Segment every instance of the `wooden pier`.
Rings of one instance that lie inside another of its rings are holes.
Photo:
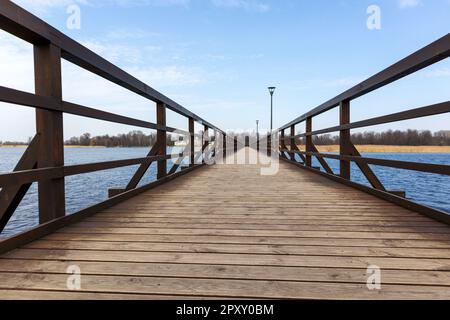
[[[413,202],[403,190],[389,190],[373,171],[372,165],[450,176],[450,166],[369,158],[361,155],[351,141],[350,130],[370,126],[442,114],[450,112],[450,101],[357,122],[350,122],[350,104],[352,100],[444,59],[450,55],[450,34],[444,37],[291,122],[255,143],[247,139],[244,143],[148,86],[9,1],[0,1],[0,28],[34,45],[36,94],[0,86],[0,101],[36,109],[37,132],[13,172],[0,174],[0,232],[6,226],[33,182],[39,185],[39,225],[32,229],[0,241],[0,299],[347,299],[450,299],[450,216],[443,211]],[[157,141],[146,157],[68,166],[64,164],[63,113],[155,130]],[[61,92],[61,59],[66,60],[147,99],[156,106],[156,123],[124,116],[64,101]],[[65,178],[69,176],[138,165],[128,184],[109,191],[109,199],[71,215],[65,215]],[[340,154],[319,153],[311,137],[330,132],[340,132]],[[340,109],[340,126],[313,130],[313,118],[336,107]],[[183,154],[167,154],[167,133],[183,134],[189,142]],[[166,118],[167,109],[186,117],[187,131],[168,126]],[[350,163],[355,163],[371,185],[360,185],[351,179]],[[139,183],[153,162],[157,164],[157,180],[144,186]],[[80,276],[80,286],[75,288],[68,283],[74,273]],[[339,173],[331,168],[326,159],[339,160]],[[372,286],[372,271],[378,276],[380,288]],[[263,174],[271,164],[275,169],[272,175]],[[195,131],[195,122],[203,126],[202,134]],[[306,124],[303,133],[297,133],[300,122]],[[194,144],[196,138],[203,142],[199,149]]]
[[[446,225],[359,191],[282,162],[276,176],[261,176],[259,165],[226,165],[206,166],[172,182],[161,186],[5,254],[0,258],[0,298],[141,298],[146,299],[191,298],[359,299],[450,299],[450,228]],[[81,291],[71,292],[66,288],[67,268],[71,265],[79,266],[82,274]],[[367,290],[367,267],[372,265],[381,267],[382,290]]]

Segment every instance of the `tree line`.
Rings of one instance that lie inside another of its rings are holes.
[[[147,135],[141,131],[132,131],[126,134],[111,135],[93,136],[89,133],[85,133],[78,137],[73,137],[66,141],[64,145],[71,146],[97,146],[110,148],[119,147],[146,147],[154,145],[156,141],[156,134],[152,133]],[[168,145],[172,146],[174,143],[170,134],[169,134],[167,138]]]
[[[440,131],[433,133],[427,129],[422,131],[409,129],[405,131],[395,130],[396,131],[390,130],[383,132],[376,132],[370,131],[355,133],[351,135],[352,142],[356,145],[388,145],[411,146],[450,146],[450,131]],[[339,136],[335,136],[328,134],[313,137],[313,142],[318,145],[339,145]]]
[[[397,131],[390,130],[382,132],[376,132],[370,131],[355,133],[352,134],[352,142],[356,145],[390,145],[413,146],[450,146],[450,131],[440,131],[433,133],[428,130],[421,131],[409,129],[405,131],[395,130]],[[156,141],[156,134],[152,133],[147,135],[141,131],[132,131],[126,134],[110,135],[93,136],[89,133],[85,133],[78,137],[72,137],[64,143],[69,146],[98,146],[111,148],[116,147],[147,147],[153,145]],[[313,142],[317,145],[339,145],[339,135],[324,134],[319,136],[313,136]],[[31,137],[27,142],[0,141],[0,145],[26,145],[31,141]],[[175,145],[170,133],[167,139],[169,146]],[[250,134],[246,133],[237,134],[242,136],[249,135],[256,136],[254,132]],[[263,139],[265,135],[261,133],[259,138]],[[305,139],[301,139],[299,142],[304,144]],[[233,137],[233,132],[228,134]]]

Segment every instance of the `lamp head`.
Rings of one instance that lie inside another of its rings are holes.
[[[276,87],[268,87],[268,89],[271,95],[273,95],[274,91],[275,91]]]

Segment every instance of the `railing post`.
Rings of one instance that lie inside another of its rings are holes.
[[[280,138],[279,142],[280,146],[279,147],[281,152],[281,156],[284,156],[284,152],[281,150],[285,150],[286,149],[285,140],[285,130],[283,129],[281,130],[280,131]]]
[[[343,156],[347,155],[351,155],[351,138],[350,129],[340,130],[340,155]],[[350,102],[351,101],[347,100],[340,103],[340,125],[350,124]],[[351,178],[351,165],[350,161],[340,160],[340,175],[342,178],[350,180]]]
[[[290,128],[290,147],[291,155],[290,153],[291,160],[295,161],[295,159],[296,157],[294,152],[297,150],[295,135],[295,125],[292,125]]]
[[[206,125],[204,125],[203,145],[202,148],[203,158],[202,163],[204,164],[206,163],[205,158],[206,160],[206,151],[208,147],[209,143],[209,127]]]
[[[227,153],[227,142],[226,140],[227,138],[225,133],[223,133],[223,159],[226,159]]]
[[[214,145],[213,153],[213,157],[216,158],[217,154],[216,154],[218,147],[217,131],[218,130],[214,129],[214,135],[213,139]]]
[[[188,122],[189,120],[189,124],[190,142],[190,165],[191,167],[195,165],[195,123],[193,118],[189,117]]]
[[[307,135],[306,138],[306,152],[313,152],[313,148],[312,145],[313,139],[312,135]],[[312,132],[312,117],[308,117],[306,120],[306,130],[305,130],[307,134]],[[311,167],[312,165],[312,159],[311,155],[307,155],[306,158],[306,166]]]
[[[38,109],[36,111],[36,130],[39,137],[39,147],[37,157],[37,168],[52,167],[60,167],[64,166],[64,147],[63,124],[63,112]],[[62,100],[61,65],[61,49],[52,44],[47,44],[43,45],[34,45],[35,91],[37,95],[46,96]],[[65,178],[59,178],[57,179],[39,181],[38,185],[39,201],[39,220],[40,224],[56,219],[65,215]]]
[[[166,155],[167,151],[167,134],[166,130],[157,130],[157,143],[159,143],[160,147],[158,151],[157,155]],[[166,126],[166,107],[164,103],[158,101],[157,106],[157,124],[162,126]],[[157,178],[160,179],[167,175],[167,160],[159,160],[157,166]]]

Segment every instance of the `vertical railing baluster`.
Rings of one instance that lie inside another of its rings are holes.
[[[221,134],[223,135],[223,158],[225,161],[227,154],[227,140],[226,142],[227,137],[225,133]]]
[[[281,152],[281,156],[284,157],[284,153],[285,154],[283,150],[287,149],[286,148],[285,141],[285,131],[286,130],[282,129],[280,131],[279,149]]]
[[[212,131],[214,132],[214,136],[213,140],[214,144],[213,143],[214,147],[214,148],[212,152],[213,152],[212,154],[215,159],[216,155],[216,152],[218,147],[217,130],[215,129]]]
[[[190,165],[191,167],[195,165],[195,123],[193,118],[189,117],[188,119],[189,123],[190,143]]]
[[[310,134],[312,131],[312,117],[308,117],[306,120],[306,134],[308,134],[306,137],[306,152],[313,152],[313,148],[312,146],[313,142],[313,138]],[[311,167],[312,167],[312,159],[311,155],[307,154],[306,157],[306,166]]]
[[[36,130],[39,137],[39,150],[37,156],[37,168],[52,167],[60,167],[64,166],[64,146],[63,123],[63,116],[62,112],[36,109]],[[56,99],[62,101],[61,55],[61,49],[53,44],[34,45],[35,91],[37,95],[51,97]],[[41,224],[63,216],[65,215],[65,178],[39,181],[38,185],[39,203],[39,221]]]
[[[296,156],[295,152],[297,149],[295,135],[295,125],[292,125],[290,128],[290,152],[291,150],[290,156],[292,161],[295,161]]]
[[[347,155],[351,155],[351,138],[350,129],[340,130],[340,155],[343,156]],[[340,103],[340,125],[345,125],[350,123],[350,102],[351,101],[347,100]],[[351,165],[350,161],[340,160],[340,175],[342,178],[350,180],[351,178]]]
[[[206,152],[208,148],[209,144],[209,127],[206,125],[204,125],[203,146],[202,145],[203,161],[202,161],[205,165],[206,161]]]
[[[167,155],[167,130],[157,130],[157,142],[159,142],[160,148],[157,153],[157,155]],[[166,126],[166,105],[161,102],[157,102],[157,124],[162,126]],[[157,166],[157,178],[159,179],[164,178],[167,174],[167,160],[159,160]]]

